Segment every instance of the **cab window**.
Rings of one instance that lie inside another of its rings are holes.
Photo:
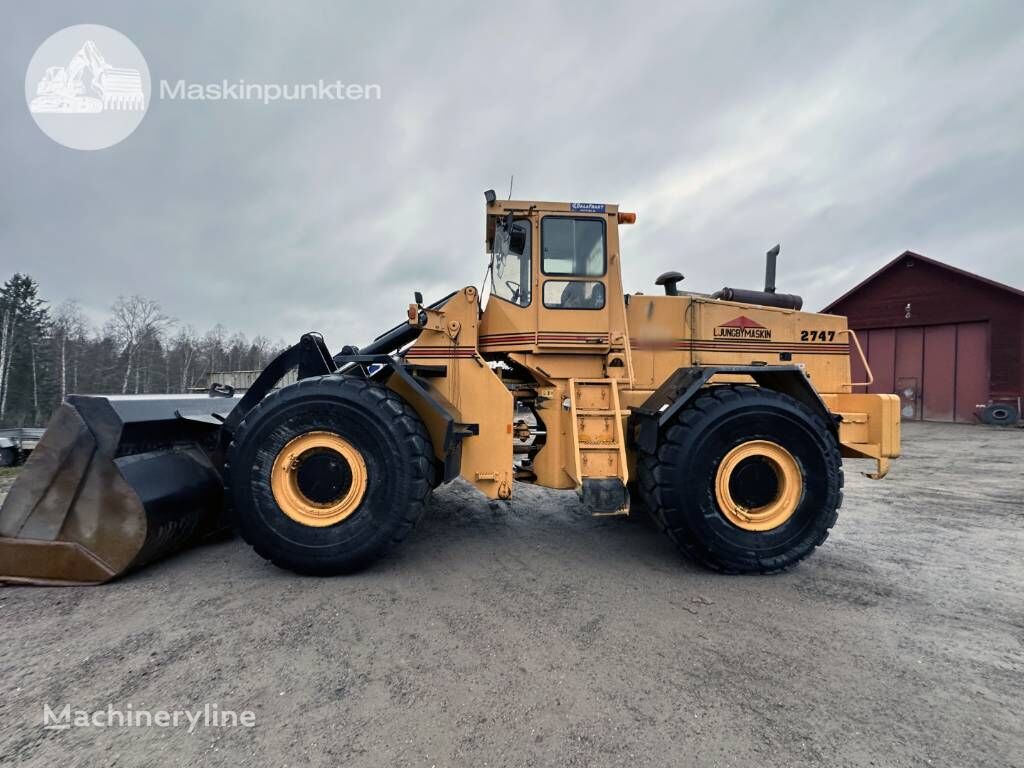
[[[498,298],[525,307],[531,303],[531,226],[528,218],[513,221],[510,234],[506,232],[500,225],[496,231],[492,255],[492,293]]]
[[[601,219],[548,216],[542,220],[541,229],[543,258],[542,269],[545,274],[587,277],[597,277],[606,274],[605,222]]]
[[[543,303],[546,308],[555,309],[603,309],[605,302],[605,292],[603,283],[598,281],[580,280],[549,280],[544,282],[543,289]]]

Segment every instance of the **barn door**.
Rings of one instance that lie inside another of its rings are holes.
[[[957,327],[952,324],[926,327],[924,331],[923,393],[922,414],[924,420],[954,422],[956,366],[957,360],[956,347]]]
[[[988,335],[989,331],[987,322],[957,324],[956,392],[955,421],[974,423],[977,406],[987,404],[989,393],[989,348]]]

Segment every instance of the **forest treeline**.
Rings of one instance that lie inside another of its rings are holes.
[[[0,426],[43,426],[68,393],[123,394],[180,393],[206,386],[210,372],[262,369],[283,345],[259,335],[250,340],[240,333],[230,333],[220,324],[204,333],[165,314],[158,302],[138,295],[118,297],[111,305],[107,319],[99,326],[92,325],[76,301],[66,301],[54,307],[41,295],[38,283],[29,275],[16,273],[0,287]]]

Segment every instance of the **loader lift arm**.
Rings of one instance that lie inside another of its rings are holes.
[[[382,335],[364,351],[348,346],[332,357],[320,333],[305,333],[298,342],[271,361],[224,421],[220,434],[221,449],[225,450],[248,413],[273,389],[289,370],[298,367],[298,379],[335,374],[363,376],[386,383],[393,375],[399,377],[411,394],[413,405],[420,414],[427,408],[443,425],[443,443],[434,449],[442,466],[440,475],[446,483],[459,475],[461,460],[461,443],[464,438],[478,434],[478,425],[460,423],[449,410],[435,399],[419,380],[420,376],[445,375],[444,366],[409,365],[391,355],[374,351],[388,346],[403,345],[410,340],[407,329],[412,331],[411,339],[421,330],[405,323]],[[367,372],[371,366],[379,366],[372,376]],[[438,307],[448,300],[449,296],[431,306]]]
[[[345,346],[339,354],[332,356],[320,333],[306,333],[300,339],[299,343],[285,350],[267,365],[225,421],[221,436],[222,448],[226,446],[244,418],[278,383],[290,370],[297,369],[299,379],[339,372],[345,373],[361,363],[378,363],[393,366],[395,361],[389,355],[416,338],[421,330],[404,321],[375,338],[371,343],[361,350],[353,346]],[[456,293],[452,292],[430,305],[429,309],[439,309]],[[356,360],[360,356],[380,356],[381,360]]]

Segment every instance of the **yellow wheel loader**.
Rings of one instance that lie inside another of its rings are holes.
[[[433,488],[461,476],[489,499],[511,499],[517,481],[575,492],[595,516],[649,512],[684,555],[722,573],[774,572],[797,563],[826,539],[842,499],[843,457],[874,460],[873,478],[882,478],[899,452],[899,409],[896,395],[854,393],[849,355],[863,353],[843,317],[801,311],[801,297],[774,291],[776,248],[769,252],[765,290],[726,288],[711,294],[679,291],[680,273],[661,274],[653,294],[622,291],[619,229],[637,218],[611,204],[501,201],[487,191],[485,240],[490,263],[483,292],[470,285],[426,306],[418,293],[405,321],[361,348],[347,346],[332,357],[320,335],[309,334],[271,363],[243,396],[216,385],[207,396],[72,397],[59,409],[0,510],[0,580],[16,583],[102,583],[220,529],[235,527],[260,555],[286,569],[324,576],[364,568],[405,537],[421,517]],[[281,377],[297,367],[298,382],[278,388]]]

